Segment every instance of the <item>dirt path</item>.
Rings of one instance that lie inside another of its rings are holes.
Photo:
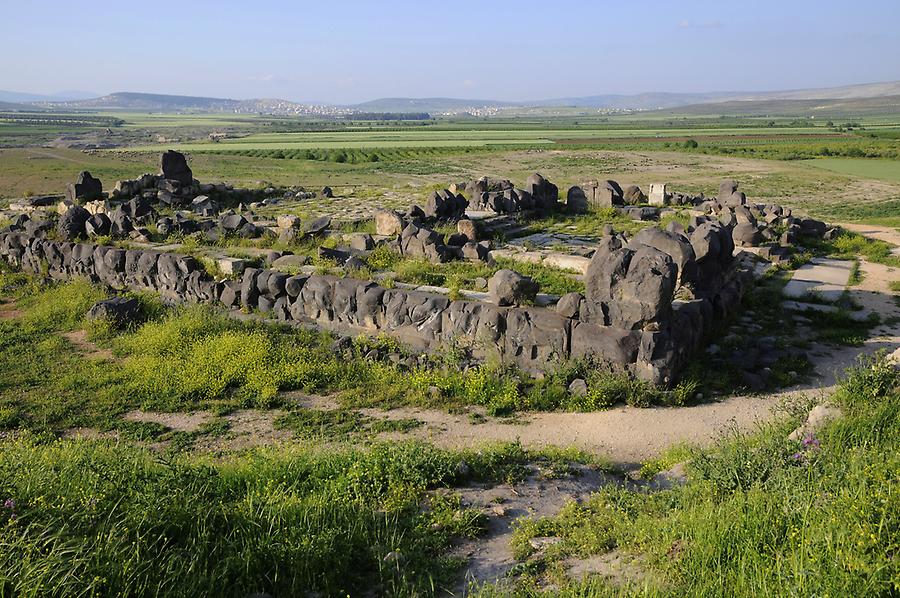
[[[707,445],[731,428],[748,429],[770,418],[781,403],[806,392],[821,394],[822,389],[811,391],[790,392],[766,397],[734,397],[718,402],[678,408],[657,407],[649,408],[620,407],[611,410],[585,413],[547,412],[524,415],[510,423],[495,419],[476,424],[467,417],[434,410],[403,408],[388,411],[366,410],[367,415],[391,419],[414,418],[426,423],[409,434],[447,448],[464,448],[486,442],[517,441],[528,447],[571,446],[602,455],[616,463],[630,468],[655,456],[675,444]]]
[[[3,301],[0,304],[0,320],[12,320],[17,319],[24,315],[22,311],[18,309],[14,303]]]
[[[64,338],[74,345],[80,352],[87,356],[92,358],[112,360],[116,359],[112,352],[107,349],[101,348],[87,338],[87,331],[83,330],[77,330],[68,332],[61,334]]]
[[[519,517],[539,517],[556,515],[568,502],[585,500],[602,486],[622,482],[589,467],[580,466],[573,475],[557,479],[548,479],[538,471],[533,471],[526,480],[514,486],[509,484],[474,486],[456,489],[452,492],[459,494],[464,504],[472,508],[479,509],[488,516],[486,532],[477,539],[463,542],[450,551],[450,555],[464,558],[468,561],[460,575],[456,586],[444,593],[450,596],[466,596],[469,584],[502,579],[516,562],[510,542],[513,532],[513,524]]]
[[[849,231],[858,233],[870,238],[882,240],[900,247],[900,231],[895,228],[885,226],[864,224],[844,223],[838,225]]]

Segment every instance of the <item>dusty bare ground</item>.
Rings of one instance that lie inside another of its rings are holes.
[[[225,436],[217,437],[204,437],[198,440],[194,446],[196,450],[225,451],[240,450],[283,443],[291,440],[292,436],[289,431],[276,429],[273,422],[282,413],[278,411],[240,410],[225,416],[225,420],[229,425],[229,430]]]
[[[702,445],[708,444],[728,429],[735,427],[746,429],[768,418],[779,402],[777,397],[736,397],[720,402],[682,408],[646,408],[620,407],[606,411],[585,413],[550,412],[523,415],[512,423],[495,419],[476,424],[466,416],[454,415],[442,411],[411,408],[402,408],[384,412],[369,410],[367,414],[391,419],[414,418],[426,424],[409,434],[447,448],[463,448],[486,442],[518,441],[526,447],[573,446],[601,455],[617,463],[630,466],[655,456],[673,444],[688,443]]]
[[[516,563],[510,543],[513,522],[520,517],[538,517],[555,515],[567,502],[585,500],[601,486],[621,482],[592,468],[583,466],[577,470],[577,475],[560,479],[545,479],[539,471],[533,471],[524,482],[516,485],[474,486],[457,490],[466,506],[482,510],[488,517],[487,532],[476,540],[466,541],[455,547],[449,554],[469,559],[460,577],[459,583],[446,594],[456,596],[464,596],[470,583],[502,578],[511,567]]]
[[[622,553],[616,550],[610,552],[581,559],[571,559],[565,562],[568,576],[573,579],[579,580],[591,576],[599,576],[604,578],[613,585],[619,586],[628,583],[646,579],[648,573],[640,559]]]
[[[894,245],[900,246],[900,232],[895,228],[875,225],[843,223],[840,226],[850,231],[858,233],[868,237],[885,241]]]
[[[291,437],[290,432],[274,428],[274,421],[283,412],[276,410],[262,411],[249,409],[236,411],[222,417],[228,425],[228,431],[222,436],[200,436],[193,444],[194,450],[216,452],[242,450],[262,446],[267,446],[289,441]],[[173,431],[192,433],[198,431],[204,425],[214,421],[214,415],[207,411],[197,411],[189,413],[173,413],[136,410],[124,414],[123,419],[130,421],[157,423]],[[162,443],[154,448],[164,448],[166,443]]]
[[[133,410],[123,415],[123,419],[127,421],[146,423],[157,423],[175,431],[188,432],[196,431],[200,426],[208,422],[212,417],[210,413],[202,411],[187,413],[171,413],[137,410]]]
[[[83,330],[77,330],[60,334],[71,343],[82,353],[89,357],[101,359],[115,360],[116,358],[110,350],[101,348],[87,338],[87,331]]]
[[[24,315],[22,311],[18,309],[14,303],[4,301],[0,303],[0,320],[9,320],[16,319]]]

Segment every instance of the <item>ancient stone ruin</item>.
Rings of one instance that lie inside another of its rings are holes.
[[[606,227],[590,256],[584,275],[585,293],[566,294],[551,307],[532,306],[538,289],[530,279],[511,270],[499,270],[488,282],[484,299],[452,299],[445,294],[400,288],[386,288],[375,281],[310,273],[292,275],[273,269],[244,267],[230,271],[239,278],[213,278],[194,257],[147,248],[124,249],[81,240],[108,235],[138,240],[149,235],[141,227],[154,221],[158,232],[199,233],[213,239],[224,233],[248,238],[274,232],[248,219],[241,210],[219,211],[220,203],[247,197],[247,192],[222,186],[202,185],[194,179],[183,155],[168,151],[162,158],[160,173],[117,183],[111,197],[60,204],[56,222],[20,215],[0,237],[0,256],[14,266],[59,280],[82,277],[118,290],[150,290],[173,302],[199,302],[275,315],[279,321],[318,326],[348,334],[385,332],[412,346],[427,350],[453,343],[467,347],[475,357],[498,357],[535,372],[562,360],[590,356],[614,370],[625,371],[664,387],[672,384],[690,357],[707,341],[714,328],[736,310],[754,274],[745,246],[776,257],[799,235],[827,236],[835,232],[819,221],[797,218],[780,206],[751,204],[731,180],[723,183],[715,200],[672,193],[663,185],[651,185],[650,200],[667,206],[676,201],[693,207],[689,225],[650,226],[629,237]],[[350,269],[364,266],[363,256],[381,243],[402,255],[442,262],[454,259],[491,260],[491,242],[479,241],[476,223],[465,217],[466,197],[449,190],[433,193],[424,210],[414,206],[406,214],[378,209],[374,216],[378,240],[365,232],[351,235],[349,249],[319,248],[320,254]],[[535,173],[520,190],[507,181],[480,179],[471,184],[475,209],[488,206],[503,213],[525,210],[546,211],[561,209],[558,187]],[[611,181],[568,189],[566,209],[577,212],[604,204],[626,208],[628,203],[648,200],[637,186],[622,187]],[[298,217],[279,217],[276,230],[307,236],[325,235],[333,222],[327,215],[302,226]],[[77,200],[95,197],[101,183],[83,172],[70,195]],[[457,231],[446,239],[425,225],[439,221],[456,221]],[[192,206],[160,218],[154,205]],[[118,303],[107,306],[111,313],[128,309]],[[276,254],[277,261],[300,256]],[[651,210],[658,217],[660,207],[637,206]]]

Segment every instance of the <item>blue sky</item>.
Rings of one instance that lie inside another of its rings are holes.
[[[632,0],[602,1],[548,0],[431,2],[407,0],[356,1],[324,0],[312,2],[155,0],[147,2],[0,0],[0,89],[44,93],[75,89],[99,92],[136,91],[239,98],[276,97],[295,100],[348,103],[389,96],[439,96],[516,100],[649,91],[748,91],[820,87],[900,79],[900,0],[813,1],[692,1]]]

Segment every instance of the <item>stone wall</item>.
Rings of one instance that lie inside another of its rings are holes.
[[[719,283],[702,297],[684,301],[665,296],[664,316],[643,327],[626,328],[587,310],[594,298],[567,297],[554,309],[527,306],[501,307],[487,302],[452,300],[443,295],[381,287],[370,281],[321,275],[293,276],[268,269],[246,269],[241,280],[213,280],[192,256],[34,238],[25,233],[0,233],[0,255],[12,265],[59,280],[81,277],[117,289],[157,291],[167,301],[219,304],[229,308],[245,308],[273,314],[281,321],[305,322],[345,332],[385,332],[416,348],[431,349],[452,341],[470,346],[475,356],[498,356],[531,371],[538,371],[559,359],[593,355],[617,370],[625,370],[660,385],[670,385],[688,358],[698,347],[713,323],[738,304],[748,276],[736,267],[719,272]]]

